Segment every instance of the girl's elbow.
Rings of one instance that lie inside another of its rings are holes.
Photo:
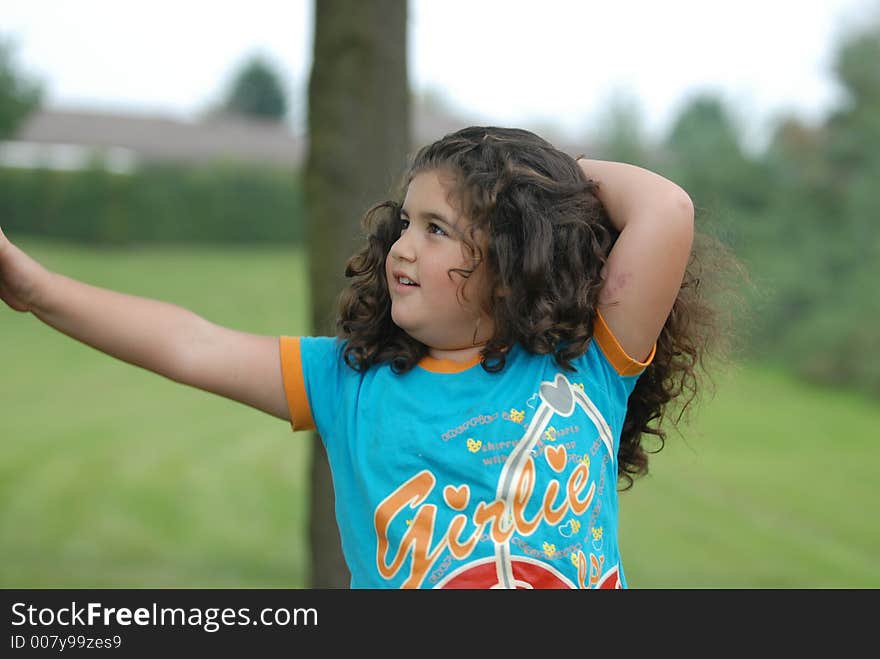
[[[675,213],[684,223],[693,225],[695,213],[695,208],[692,200],[688,194],[683,189],[679,188],[678,193],[674,196],[672,204]]]
[[[681,245],[685,253],[690,253],[693,246],[695,228],[694,227],[694,206],[690,198],[686,193],[682,192],[673,200],[672,207],[669,216],[669,222],[667,226],[671,232],[670,236],[674,236],[674,240]]]
[[[677,234],[680,235],[681,239],[689,244],[693,243],[694,233],[694,223],[695,211],[693,203],[689,195],[683,191],[676,195],[672,202],[672,208],[670,212],[671,223],[676,229]]]

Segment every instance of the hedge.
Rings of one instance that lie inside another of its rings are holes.
[[[302,189],[298,172],[293,170],[213,164],[209,166],[190,167],[166,165],[147,165],[130,174],[114,173],[99,167],[76,171],[0,168],[0,225],[8,231],[94,243],[121,244],[141,242],[260,243],[299,243],[304,237],[305,225]]]

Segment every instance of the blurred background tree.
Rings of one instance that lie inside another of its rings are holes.
[[[880,282],[880,216],[878,212],[880,167],[880,22],[876,22],[839,44],[834,64],[835,73],[847,96],[847,104],[831,115],[815,136],[804,141],[799,154],[803,159],[799,165],[789,159],[788,165],[800,175],[796,180],[803,202],[801,208],[814,225],[807,229],[794,225],[791,213],[787,217],[793,230],[803,234],[801,241],[812,245],[809,254],[795,254],[812,286],[800,294],[808,301],[807,310],[797,325],[792,327],[788,348],[798,373],[813,380],[865,389],[880,394],[880,302],[877,287]]]
[[[222,107],[228,113],[273,120],[282,120],[286,117],[288,105],[285,90],[280,75],[266,59],[259,55],[252,55],[242,66],[233,79]]]
[[[315,3],[314,56],[308,91],[308,155],[304,174],[309,237],[308,244],[313,333],[335,336],[336,301],[345,283],[345,263],[363,239],[359,221],[367,208],[378,201],[389,198],[404,168],[410,144],[410,102],[407,68],[407,0],[323,0]],[[324,446],[319,435],[314,435],[312,456],[310,509],[311,587],[348,588],[351,577],[342,557],[334,509],[335,498]]]
[[[597,121],[595,129],[597,149],[601,152],[604,159],[639,165],[651,169],[649,161],[656,158],[654,147],[649,141],[643,130],[644,123],[644,115],[637,98],[622,90],[617,90],[611,95],[606,108]]]
[[[0,36],[0,140],[13,136],[23,120],[40,106],[43,94],[41,85],[35,81],[30,79],[17,70],[14,59],[14,44],[7,38]]]
[[[793,116],[781,115],[765,150],[751,157],[742,150],[738,129],[722,99],[710,94],[698,94],[683,107],[656,159],[660,170],[688,190],[706,227],[727,242],[747,265],[755,285],[749,292],[750,314],[740,320],[749,337],[748,357],[774,362],[810,380],[880,393],[880,361],[874,357],[880,349],[880,297],[874,291],[880,279],[880,231],[877,211],[880,170],[880,55],[880,26],[876,23],[840,41],[833,68],[848,97],[846,105],[817,126],[810,126]]]

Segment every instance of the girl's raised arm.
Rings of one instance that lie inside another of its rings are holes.
[[[629,164],[597,160],[581,159],[577,161],[587,177],[599,183],[597,194],[620,235],[611,252],[603,272],[604,284],[600,298],[599,307],[604,319],[627,354],[640,361],[647,358],[663,327],[679,292],[692,248],[694,225],[694,207],[689,195],[678,185],[654,172]]]
[[[50,271],[9,241],[0,228],[0,297],[12,308],[21,312],[30,312],[46,324],[71,337],[118,359],[154,372],[172,380],[238,401],[288,421],[290,417],[282,380],[278,337],[250,334],[233,330],[214,324],[186,309],[172,304],[95,287]]]

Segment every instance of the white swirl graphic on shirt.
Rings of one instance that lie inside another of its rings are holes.
[[[512,525],[513,503],[517,484],[522,476],[522,470],[535,445],[546,429],[550,421],[555,414],[568,418],[573,412],[576,404],[587,414],[598,429],[600,437],[613,460],[613,438],[610,428],[596,407],[580,388],[573,386],[563,374],[557,373],[554,383],[542,382],[539,389],[541,402],[524,436],[509,456],[502,469],[496,493],[496,500],[503,502],[505,507],[505,522]],[[493,588],[530,588],[529,584],[524,583],[514,578],[509,537],[504,542],[495,544],[495,558],[498,582]]]

